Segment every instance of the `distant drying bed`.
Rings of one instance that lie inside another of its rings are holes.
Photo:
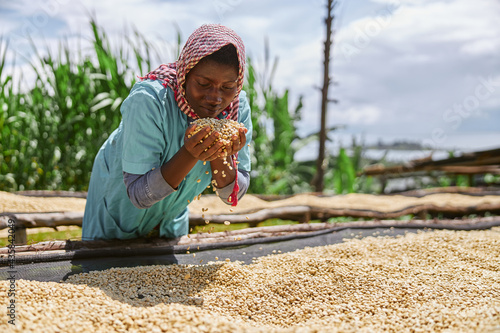
[[[310,194],[299,194],[282,200],[270,201],[263,200],[250,194],[245,195],[235,208],[227,205],[214,195],[202,195],[199,200],[194,197],[189,206],[191,213],[224,214],[242,214],[265,209],[282,207],[305,206],[325,208],[360,209],[370,209],[384,212],[397,211],[407,207],[429,204],[434,204],[440,206],[465,207],[484,205],[500,205],[500,195],[491,195],[475,196],[453,193],[437,193],[419,197],[415,197],[399,195],[386,195],[352,194],[333,196],[318,196]],[[34,197],[18,195],[0,191],[0,213],[8,212],[27,213],[60,212],[83,212],[85,207],[86,199],[82,198],[60,197]]]
[[[500,325],[500,227],[485,231],[440,231],[412,233],[399,237],[369,237],[361,239],[350,239],[340,244],[311,248],[259,258],[249,265],[224,260],[201,265],[178,265],[119,268],[70,276],[64,283],[41,282],[20,280],[16,282],[16,326],[7,324],[5,310],[0,325],[0,331],[123,332],[127,331],[148,332],[461,332],[499,332]],[[2,295],[0,303],[4,310],[7,305],[8,297]],[[7,290],[8,282],[0,281],[1,291]]]
[[[0,213],[10,212],[11,213],[21,213],[66,212],[83,212],[85,208],[86,200],[85,198],[62,197],[41,197],[25,196],[7,192],[0,191]]]
[[[262,209],[266,209],[282,207],[306,206],[322,208],[357,209],[376,210],[382,212],[398,211],[407,207],[429,204],[434,204],[438,206],[465,207],[487,204],[500,204],[500,195],[490,195],[476,196],[454,193],[438,193],[426,195],[422,197],[415,197],[400,195],[378,195],[355,193],[350,194],[331,196],[319,196],[311,194],[298,194],[282,200],[268,201],[264,200],[252,195],[245,195],[236,207],[231,207],[231,211],[235,213],[245,213]],[[190,205],[191,212],[201,212],[203,208],[209,208],[208,213],[213,214],[227,214],[230,208],[219,199],[214,196],[206,195],[197,200],[193,201]]]

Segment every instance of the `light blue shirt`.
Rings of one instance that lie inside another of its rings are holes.
[[[145,236],[159,224],[160,237],[178,237],[188,233],[189,225],[187,204],[206,189],[211,181],[210,163],[198,162],[189,173],[176,190],[147,209],[140,209],[134,206],[128,196],[122,172],[141,175],[159,168],[174,156],[183,144],[184,134],[189,124],[188,117],[178,108],[172,89],[163,87],[159,81],[146,80],[135,84],[121,108],[122,120],[118,128],[113,132],[100,149],[95,159],[91,176],[82,226],[82,240],[101,239],[127,239]],[[246,142],[251,143],[252,129],[250,110],[246,97],[246,93],[241,91],[238,119],[248,129]],[[251,171],[249,149],[246,145],[238,154],[238,169]]]

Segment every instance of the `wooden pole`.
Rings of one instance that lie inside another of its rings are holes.
[[[327,16],[325,20],[326,28],[326,36],[324,44],[323,79],[323,85],[321,91],[322,95],[321,110],[321,119],[319,137],[319,149],[317,163],[317,171],[315,179],[315,192],[323,192],[324,186],[324,176],[326,167],[325,158],[326,143],[327,135],[326,131],[327,113],[327,108],[329,101],[328,92],[331,81],[329,73],[330,59],[330,52],[332,44],[332,28],[333,14],[332,16],[333,9],[336,3],[334,0],[327,0]]]

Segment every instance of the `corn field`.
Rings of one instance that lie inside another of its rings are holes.
[[[32,42],[32,48],[37,57],[30,64],[31,70],[36,74],[34,82],[27,83],[22,76],[15,77],[6,70],[7,61],[15,61],[15,55],[9,48],[8,40],[0,38],[0,151],[0,191],[36,190],[62,190],[87,191],[94,158],[101,145],[121,121],[120,106],[135,82],[136,76],[144,74],[161,63],[170,62],[175,59],[161,59],[154,45],[136,30],[122,40],[118,47],[113,47],[107,35],[94,20],[90,20],[92,54],[82,56],[82,52],[73,52],[65,40],[60,41],[58,51],[54,54],[48,51],[43,57]],[[290,194],[312,190],[311,182],[315,173],[314,162],[296,162],[293,155],[307,143],[318,138],[316,133],[304,138],[298,137],[296,124],[300,120],[302,105],[301,100],[293,107],[289,105],[289,92],[278,93],[272,86],[272,79],[277,68],[277,58],[270,62],[269,49],[266,43],[264,69],[259,72],[254,68],[252,59],[248,59],[248,64],[245,87],[252,110],[252,118],[254,129],[252,172],[252,180],[249,192],[268,194]],[[325,187],[336,193],[346,193],[364,189],[357,184],[356,172],[361,167],[359,160],[362,152],[358,149],[353,160],[342,151],[340,156],[330,156],[328,173],[325,179]],[[179,31],[174,54],[180,51],[181,39]]]

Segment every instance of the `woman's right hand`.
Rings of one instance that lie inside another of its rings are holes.
[[[185,133],[184,140],[184,145],[186,150],[195,158],[202,161],[210,161],[214,160],[218,158],[222,155],[223,144],[217,140],[220,134],[218,132],[214,132],[206,138],[203,138],[210,132],[210,128],[208,125],[196,133],[194,135],[193,133],[196,127],[196,124],[191,124],[188,128]]]

